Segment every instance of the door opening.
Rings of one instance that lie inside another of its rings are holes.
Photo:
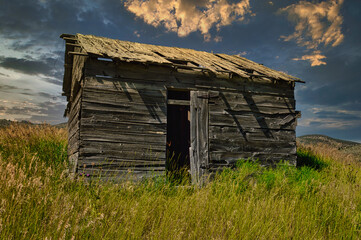
[[[166,148],[167,154],[167,163],[166,161],[167,172],[176,175],[187,173],[190,168],[189,150],[190,144],[190,108],[189,104],[190,100],[190,91],[172,90],[168,90],[167,117],[167,144]]]

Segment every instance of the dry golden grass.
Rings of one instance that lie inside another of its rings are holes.
[[[342,155],[337,151],[326,146],[317,146],[301,147],[298,152],[303,165],[297,168],[281,165],[274,169],[265,169],[252,162],[241,161],[235,171],[226,170],[208,185],[200,189],[189,186],[178,187],[164,178],[157,178],[136,184],[128,182],[120,184],[85,184],[81,181],[72,181],[66,177],[66,132],[49,126],[30,127],[13,125],[6,129],[0,129],[0,239],[142,239],[331,239],[361,239],[361,193],[360,189],[361,177],[360,164],[349,156]]]

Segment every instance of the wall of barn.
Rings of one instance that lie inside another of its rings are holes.
[[[217,97],[209,99],[209,153],[211,170],[226,166],[232,166],[237,159],[250,157],[257,158],[266,165],[285,159],[295,165],[296,157],[296,148],[295,135],[296,119],[293,83],[282,81],[276,82],[269,80],[252,80],[231,76],[230,74],[216,75],[207,71],[184,69],[173,69],[168,67],[134,63],[105,61],[89,58],[85,65],[81,100],[78,164],[78,173],[93,175],[101,174],[106,177],[114,175],[125,175],[131,168],[134,176],[143,176],[157,173],[162,174],[165,170],[166,152],[167,89],[202,90],[211,90],[219,93]]]
[[[219,96],[210,100],[209,109],[209,153],[210,169],[213,170],[225,166],[231,166],[239,159],[249,159],[247,158],[259,159],[263,165],[272,165],[282,160],[288,160],[290,164],[296,165],[296,140],[295,135],[296,121],[295,104],[292,86],[276,86],[267,88],[265,85],[260,84],[251,89],[241,92],[234,92],[220,91]]]
[[[68,97],[69,100],[66,112],[66,116],[68,117],[68,122],[67,126],[68,130],[68,149],[69,169],[70,175],[73,177],[76,172],[77,167],[78,163],[79,150],[80,130],[81,99],[82,95],[81,85],[83,78],[83,68],[86,58],[79,56],[74,56],[73,61],[71,85],[71,91]]]

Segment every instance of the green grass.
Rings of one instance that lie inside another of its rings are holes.
[[[297,168],[282,163],[274,168],[264,168],[255,162],[247,161],[240,161],[235,170],[226,169],[203,188],[194,187],[186,183],[179,185],[164,178],[156,178],[138,183],[124,182],[120,184],[100,184],[96,182],[86,184],[81,181],[73,181],[67,178],[66,169],[66,130],[45,126],[30,127],[13,125],[0,131],[0,239],[158,239],[356,239],[361,239],[361,167],[359,163],[326,147],[301,148],[297,151],[301,161]]]

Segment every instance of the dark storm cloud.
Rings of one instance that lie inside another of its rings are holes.
[[[40,1],[33,1],[13,0],[2,3],[2,9],[0,12],[0,35],[5,38],[14,40],[11,47],[16,50],[28,49],[34,46],[55,46],[62,47],[63,41],[58,37],[63,33],[82,33],[106,35],[113,31],[113,34],[117,34],[125,25],[119,27],[110,25],[106,18],[121,18],[118,12],[113,12],[114,16],[110,16],[101,8],[114,9],[122,5],[122,1],[94,1],[92,2],[84,0],[62,0]]]
[[[64,103],[55,103],[48,101],[38,105],[38,107],[40,107],[39,113],[41,114],[37,115],[32,115],[30,119],[29,120],[33,122],[46,122],[51,124],[55,124],[67,121],[66,120],[63,116],[64,114],[64,109],[66,108],[66,104]]]
[[[44,98],[48,100],[55,100],[60,99],[62,98],[60,94],[58,95],[51,94],[46,92],[36,92],[28,88],[23,88],[15,86],[3,84],[1,85],[0,86],[0,92],[2,92],[14,94],[20,94],[28,96],[37,97],[37,98],[40,97]]]
[[[32,92],[32,90],[31,89],[18,87],[16,86],[4,84],[0,84],[0,92],[15,94],[22,93],[20,94],[30,95],[28,94]]]
[[[11,77],[7,74],[5,74],[0,72],[0,76],[9,77]]]
[[[51,73],[52,69],[50,62],[54,62],[55,60],[56,59],[51,59],[41,60],[18,58],[0,56],[0,66],[6,69],[9,69],[26,74],[32,75],[36,75],[41,74],[48,75]]]
[[[9,85],[0,85],[0,91],[5,92],[11,91],[19,89],[18,87]]]
[[[58,77],[60,77],[56,79],[50,78],[42,78],[43,81],[54,84],[60,86],[62,86],[62,80],[60,80],[62,77],[62,73],[60,73]]]
[[[11,43],[10,48],[16,51],[22,51],[31,49],[35,44],[36,46],[36,42],[33,38],[33,40],[13,41],[15,42]]]
[[[45,122],[54,124],[66,121],[63,117],[64,110],[66,104],[61,102],[57,102],[45,101],[45,102],[38,104],[27,105],[21,106],[16,106],[8,107],[0,105],[0,112],[8,115],[12,115],[29,116],[27,117],[19,117],[15,120],[29,120],[32,122]]]

